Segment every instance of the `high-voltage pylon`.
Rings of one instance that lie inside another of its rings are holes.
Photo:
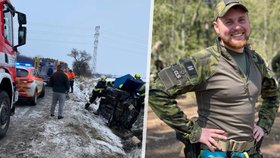
[[[98,38],[100,34],[99,29],[100,31],[100,26],[96,26],[95,28],[95,32],[94,37],[95,38],[94,43],[93,59],[93,73],[97,72],[96,71],[96,68],[97,54]]]

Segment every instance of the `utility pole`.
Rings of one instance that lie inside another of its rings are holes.
[[[100,28],[100,26],[96,26],[95,28],[95,32],[94,37],[95,38],[94,43],[93,59],[93,73],[97,72],[96,71],[96,67],[97,57],[97,50],[98,42],[98,38],[100,34],[99,32]]]

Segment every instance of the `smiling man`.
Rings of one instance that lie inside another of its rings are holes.
[[[255,158],[262,157],[258,149],[257,144],[263,137],[265,133],[268,134],[273,124],[278,107],[277,88],[276,82],[264,61],[257,53],[250,48],[247,42],[251,32],[247,7],[239,0],[222,0],[217,4],[213,23],[214,29],[218,36],[215,44],[188,58],[183,58],[177,63],[162,70],[158,75],[159,77],[154,84],[151,84],[149,96],[149,104],[155,113],[167,124],[176,130],[177,138],[186,144],[185,153],[186,157],[190,158],[199,156],[203,158],[212,157],[236,157],[241,158],[249,156]],[[177,105],[176,97],[190,91],[195,91],[198,108],[198,119],[195,121],[190,121]],[[257,122],[255,122],[255,108],[257,100],[260,95],[263,98]]]

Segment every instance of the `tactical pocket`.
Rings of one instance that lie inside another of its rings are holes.
[[[179,66],[181,65],[176,64],[174,65],[173,65],[164,69],[158,73],[158,75],[160,79],[163,83],[165,87],[166,91],[167,90],[175,86],[176,85],[183,85],[188,79],[186,72],[187,71],[183,68]]]

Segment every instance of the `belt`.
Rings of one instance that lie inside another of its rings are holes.
[[[224,151],[237,151],[241,152],[244,151],[248,151],[255,147],[255,140],[251,141],[237,141],[230,139],[232,140],[218,140],[217,142],[221,147],[223,152]]]
[[[251,141],[236,141],[231,139],[229,140],[216,140],[218,144],[219,144],[222,149],[221,151],[226,152],[230,151],[237,152],[242,152],[246,151],[247,153],[251,154],[255,152],[255,140]],[[207,149],[208,147],[206,145],[202,145],[202,149]]]

